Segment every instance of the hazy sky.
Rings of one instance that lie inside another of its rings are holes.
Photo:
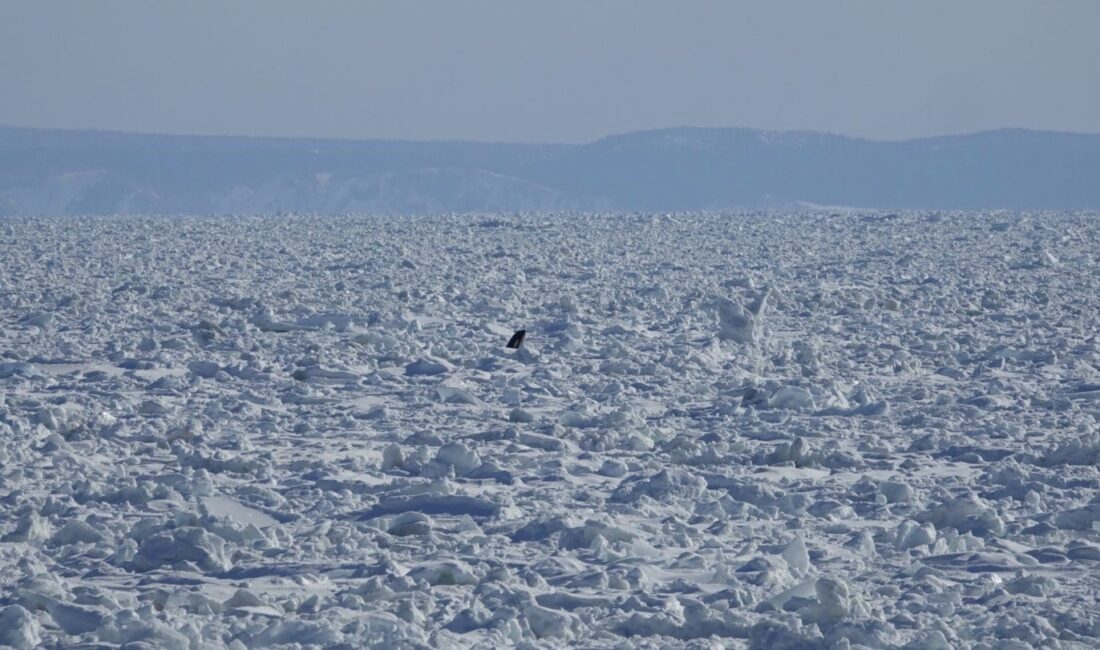
[[[0,124],[115,129],[131,131],[376,138],[581,141],[635,129],[688,125],[824,130],[879,138],[896,138],[1014,126],[1100,133],[1100,0],[667,1],[365,1],[188,0],[184,2],[3,0],[0,10]]]

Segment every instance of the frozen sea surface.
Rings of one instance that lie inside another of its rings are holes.
[[[951,214],[849,212],[757,215],[487,215],[390,219],[358,217],[9,219],[0,224],[0,643],[16,647],[158,648],[381,647],[1090,648],[1100,646],[1100,287],[1100,216],[1070,214]],[[528,339],[518,351],[504,345],[522,327]]]

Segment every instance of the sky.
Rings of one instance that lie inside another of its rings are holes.
[[[584,143],[612,133],[677,126],[727,126],[828,131],[877,139],[896,139],[1009,127],[1100,133],[1100,2],[1093,0],[784,0],[754,1],[553,0],[374,1],[190,0],[186,2],[5,0],[0,5],[0,124],[171,133]]]

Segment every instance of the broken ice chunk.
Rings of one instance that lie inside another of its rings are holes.
[[[803,575],[808,572],[811,566],[809,555],[804,541],[801,536],[796,536],[784,549],[781,556],[787,563],[791,570],[796,575]]]

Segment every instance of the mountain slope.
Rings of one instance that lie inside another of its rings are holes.
[[[1086,209],[1100,207],[1100,136],[1014,129],[886,143],[816,132],[778,132],[743,129],[678,128],[615,135],[586,145],[503,144],[466,142],[350,141],[307,139],[153,135],[0,127],[0,214],[212,213],[289,211],[410,213],[417,212],[539,210],[686,210],[775,207],[802,203],[887,208],[973,209]]]
[[[624,209],[667,210],[748,207],[796,202],[888,208],[980,209],[985,208],[1037,209],[1048,208],[1086,209],[1100,207],[1100,136],[1018,130],[1006,130],[896,142],[879,142],[820,133],[755,131],[746,129],[670,129],[610,137],[532,165],[530,175],[551,186],[605,196]]]

